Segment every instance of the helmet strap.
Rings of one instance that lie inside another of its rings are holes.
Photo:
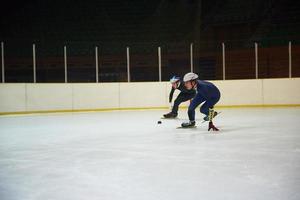
[[[191,83],[193,89],[196,89],[197,85],[197,81],[196,80],[192,80]]]

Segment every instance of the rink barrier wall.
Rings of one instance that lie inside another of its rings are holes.
[[[169,94],[171,87],[168,82],[135,82],[133,83],[4,83],[0,84],[0,115],[13,114],[55,113],[58,112],[86,112],[97,111],[128,110],[153,109],[168,109],[170,106],[168,102]],[[224,108],[245,107],[281,107],[300,106],[300,78],[288,78],[284,79],[269,79],[237,80],[212,81],[220,90],[222,96],[216,107]],[[186,108],[190,102],[186,102],[181,105],[181,108]],[[180,91],[176,91],[174,100]]]

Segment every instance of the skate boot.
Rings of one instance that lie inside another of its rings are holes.
[[[180,125],[184,128],[196,127],[195,126],[195,121],[188,121],[190,122],[185,122]]]
[[[170,112],[171,113],[168,113],[163,115],[165,119],[166,118],[176,118],[178,114]]]
[[[205,121],[209,121],[209,115],[208,115],[204,117],[203,120]],[[214,111],[213,113],[213,117],[212,118],[216,117],[218,114],[218,112]]]

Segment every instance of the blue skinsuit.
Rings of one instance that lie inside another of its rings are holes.
[[[195,119],[195,111],[196,107],[200,105],[201,103],[206,102],[201,106],[200,111],[200,112],[206,115],[210,114],[209,113],[209,108],[213,108],[215,104],[219,101],[220,97],[220,92],[218,88],[212,83],[206,81],[198,80],[197,79],[197,84],[196,88],[197,92],[195,97],[193,99],[189,106],[188,111],[189,120],[192,121],[196,120]]]

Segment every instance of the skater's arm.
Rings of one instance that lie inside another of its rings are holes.
[[[175,90],[172,86],[172,88],[169,95],[169,103],[173,102],[172,101],[173,95]]]

